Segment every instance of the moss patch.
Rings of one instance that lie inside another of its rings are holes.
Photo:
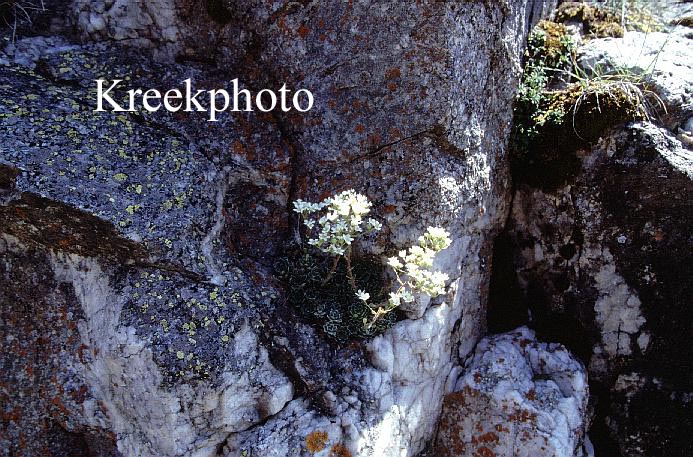
[[[621,18],[621,11],[607,6],[598,6],[580,2],[565,2],[558,7],[555,17],[555,21],[561,23],[582,23],[582,32],[588,38],[623,37],[625,31],[623,25],[629,30],[633,31],[650,32],[662,30],[662,24],[660,20],[646,8],[632,4],[626,5],[625,16]]]
[[[628,30],[638,31],[647,33],[651,32],[662,31],[664,23],[658,17],[645,7],[631,5],[627,10],[626,17],[625,15],[626,26]]]
[[[582,24],[583,32],[586,36],[594,38],[613,37],[623,37],[624,31],[616,14],[604,8],[600,8],[581,2],[567,2],[560,5],[556,13],[555,20],[560,23],[571,22],[577,22]]]
[[[627,84],[621,83],[589,82],[585,84],[573,83],[564,89],[546,92],[539,109],[532,118],[535,130],[531,141],[516,146],[511,161],[514,175],[518,181],[547,190],[552,190],[564,183],[578,172],[581,162],[576,152],[597,141],[602,133],[610,128],[627,122],[646,118],[640,101],[634,97]]]
[[[541,65],[548,68],[557,68],[570,62],[570,58],[575,48],[574,44],[565,25],[556,22],[541,20],[532,32],[529,38],[528,53],[528,63],[534,66]]]
[[[575,151],[588,147],[607,129],[628,121],[646,118],[642,91],[635,84],[628,82],[629,76],[607,75],[591,78],[581,78],[577,83],[571,80],[576,72],[574,60],[575,46],[564,25],[542,20],[530,34],[524,72],[514,107],[514,123],[511,141],[511,163],[516,180],[547,190],[553,190],[579,171],[580,162]],[[563,20],[569,13],[579,20],[592,12],[585,10],[588,5],[569,3],[561,12]]]

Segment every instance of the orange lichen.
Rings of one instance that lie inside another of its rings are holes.
[[[298,30],[298,33],[301,38],[305,39],[308,35],[310,31],[310,29],[304,25],[301,25]]]
[[[535,422],[537,415],[521,408],[520,410],[516,410],[514,414],[510,414],[508,417],[509,420],[515,422],[520,422],[524,423],[529,422]]]
[[[305,439],[306,445],[307,450],[312,453],[318,452],[322,451],[326,447],[328,439],[328,435],[326,432],[317,430],[307,435]]]
[[[346,446],[340,443],[332,446],[330,450],[329,457],[352,457],[351,453]]]
[[[385,79],[393,79],[398,78],[401,76],[401,72],[400,68],[394,67],[386,71],[385,75]]]
[[[499,443],[499,438],[497,434],[493,432],[488,432],[483,434],[478,437],[478,442],[483,443]]]
[[[496,453],[494,452],[490,449],[484,446],[483,446],[479,448],[473,453],[474,457],[496,457]]]
[[[463,407],[467,405],[466,399],[465,392],[460,391],[447,394],[444,399],[444,404],[449,405],[453,405],[454,408],[456,404],[459,407]]]

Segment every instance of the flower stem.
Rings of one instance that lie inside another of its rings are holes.
[[[347,274],[350,284],[355,291],[357,287],[355,281],[352,270],[350,257],[351,255],[351,247],[349,247],[346,253],[345,260],[346,262]]]
[[[339,260],[341,256],[336,256],[333,261],[332,267],[323,281],[321,285],[326,285],[331,279],[333,275],[337,268]]]

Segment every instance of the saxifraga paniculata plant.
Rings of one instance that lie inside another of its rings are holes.
[[[432,270],[434,256],[450,244],[449,234],[443,228],[431,227],[419,239],[419,243],[387,260],[396,281],[396,291],[384,287],[386,278],[384,265],[373,257],[352,258],[352,243],[362,237],[380,230],[382,226],[377,220],[364,217],[370,212],[371,202],[363,195],[349,189],[316,204],[299,200],[293,203],[294,209],[301,217],[306,228],[307,243],[310,248],[290,258],[285,258],[278,264],[277,273],[287,284],[289,302],[305,316],[320,326],[327,335],[341,343],[356,338],[368,338],[381,333],[397,321],[396,309],[403,303],[412,303],[418,294],[426,294],[434,297],[443,294],[448,275]]]

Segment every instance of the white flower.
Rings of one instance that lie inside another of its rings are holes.
[[[403,265],[397,257],[392,257],[388,258],[387,262],[389,266],[396,270],[402,268]]]
[[[294,210],[306,218],[303,223],[311,230],[317,225],[321,228],[316,238],[309,238],[308,243],[319,248],[322,252],[337,256],[344,255],[346,251],[361,233],[380,230],[382,225],[373,219],[368,219],[364,227],[363,216],[370,211],[371,204],[366,196],[349,189],[326,199],[319,203],[311,203],[300,200],[293,201]],[[314,214],[323,210],[326,212]]]
[[[309,204],[301,200],[297,200],[293,202],[294,210],[295,212],[302,213],[306,210]]]
[[[341,247],[333,245],[331,245],[327,248],[327,252],[336,255],[342,255],[345,253],[345,249]]]
[[[403,303],[413,303],[416,299],[415,293],[422,293],[434,297],[445,293],[445,286],[449,278],[447,274],[432,270],[433,263],[436,253],[450,245],[449,233],[444,229],[436,227],[429,227],[426,233],[419,238],[419,244],[410,247],[406,250],[399,251],[398,256],[387,258],[387,264],[395,270],[399,284],[398,289],[389,295],[387,313]]]
[[[349,250],[352,243],[363,233],[371,233],[382,229],[382,224],[373,218],[363,219],[371,210],[371,203],[366,196],[349,189],[318,203],[311,203],[300,200],[293,201],[294,211],[303,216],[305,225],[309,230],[319,227],[314,236],[308,239],[308,243],[325,253],[335,256],[343,256]],[[367,304],[373,312],[376,319],[398,307],[403,303],[413,303],[416,299],[416,294],[422,293],[434,297],[445,293],[445,286],[449,278],[447,274],[432,270],[435,256],[440,251],[451,245],[450,233],[442,227],[428,227],[425,233],[418,238],[418,244],[399,251],[397,256],[387,258],[387,264],[395,270],[399,286],[396,291],[391,292],[386,304],[369,304],[370,295],[361,289],[355,292],[357,298]]]
[[[364,291],[359,289],[356,293],[357,298],[365,302],[370,298],[370,294]]]
[[[401,296],[402,300],[406,303],[412,303],[415,299],[414,295],[408,290],[404,290],[401,294]]]
[[[382,224],[378,221],[374,219],[370,218],[367,221],[367,226],[370,231],[380,231],[382,228]]]
[[[327,205],[323,202],[319,203],[308,204],[310,205],[310,212],[316,212],[321,210]]]
[[[435,252],[433,250],[423,247],[417,245],[410,247],[408,253],[403,257],[406,263],[415,265],[427,268],[432,266],[433,258],[435,256]]]
[[[419,238],[419,245],[423,247],[427,247],[437,252],[447,248],[451,245],[450,233],[442,227],[433,227],[429,226],[426,233]]]

